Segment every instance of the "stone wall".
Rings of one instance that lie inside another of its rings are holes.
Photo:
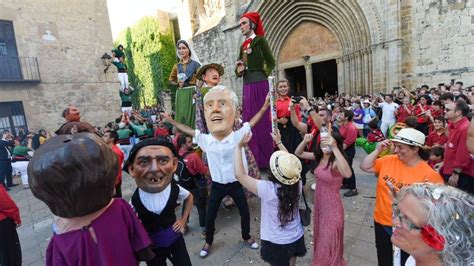
[[[41,83],[37,84],[17,83],[0,83],[1,102],[22,101],[30,131],[42,128],[53,130],[64,121],[59,113],[69,104],[75,104],[81,109],[84,119],[97,126],[102,126],[119,115],[120,100],[118,94],[119,83],[116,77],[115,67],[110,67],[109,72],[104,74],[101,56],[113,48],[112,37],[108,15],[106,0],[94,0],[72,1],[50,0],[26,1],[0,1],[0,20],[13,21],[19,57],[37,57],[41,77]]]
[[[441,83],[448,82],[452,79],[461,80],[466,85],[474,85],[474,2],[467,0],[444,0],[440,1],[413,1],[402,8],[403,16],[402,36],[404,41],[403,50],[403,79],[407,87],[414,88],[423,84],[434,85]]]
[[[290,41],[289,38],[308,38],[308,31],[301,32],[299,37],[292,35],[292,30],[308,23],[318,23],[334,34],[339,43],[341,53],[337,55],[339,92],[362,93],[389,91],[401,84],[413,88],[424,83],[432,85],[452,79],[462,80],[467,84],[474,84],[474,1],[462,0],[421,1],[413,0],[402,1],[396,0],[318,1],[271,1],[253,0],[225,1],[225,16],[218,25],[202,33],[198,29],[204,27],[197,17],[191,18],[189,14],[196,16],[198,12],[189,12],[190,6],[199,9],[200,0],[183,0],[183,11],[178,10],[180,25],[195,25],[186,27],[187,39],[192,39],[202,62],[206,63],[210,61],[224,63],[226,72],[224,81],[237,88],[241,86],[233,73],[233,65],[239,45],[243,39],[238,28],[239,15],[246,11],[260,11],[263,17],[269,43],[277,60],[278,73],[285,73],[281,68],[295,67],[287,65],[284,61],[297,62],[296,40]],[[318,55],[325,59],[326,53],[320,54],[315,52],[309,56],[311,60],[317,60]],[[319,43],[308,43],[309,48],[303,52],[311,51],[312,46]],[[300,65],[305,63],[300,59]]]

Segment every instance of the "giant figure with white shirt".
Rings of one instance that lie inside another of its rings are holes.
[[[269,106],[269,98],[268,95],[262,107],[249,122],[245,123],[241,129],[234,131],[233,127],[237,114],[238,99],[235,92],[223,86],[217,86],[210,89],[203,99],[204,107],[204,115],[210,134],[205,134],[177,122],[172,119],[169,115],[165,114],[165,119],[169,121],[171,124],[187,134],[195,137],[197,143],[207,155],[208,162],[212,180],[212,187],[208,204],[206,224],[206,242],[200,252],[200,257],[206,257],[214,240],[215,222],[219,206],[223,198],[228,195],[232,197],[238,208],[241,218],[242,239],[251,249],[258,249],[258,245],[250,235],[250,215],[247,202],[244,191],[242,186],[235,177],[234,166],[234,155],[233,151],[245,134],[251,132],[251,128],[255,126],[264,115]]]

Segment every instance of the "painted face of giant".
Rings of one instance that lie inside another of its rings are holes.
[[[241,18],[239,22],[240,26],[241,32],[243,35],[249,35],[251,31],[251,29],[250,20],[248,18],[244,17],[242,18]]]
[[[210,68],[206,70],[202,78],[209,87],[213,87],[218,85],[221,79],[221,78],[217,69],[214,68]]]
[[[149,146],[145,146],[138,151],[134,160],[133,164],[129,166],[129,173],[135,180],[138,187],[148,193],[158,193],[164,190],[169,185],[177,167],[177,163],[178,159],[174,156],[172,151],[168,148],[164,146],[153,145]]]
[[[214,137],[219,138],[224,138],[232,132],[236,114],[236,108],[228,91],[211,91],[206,95],[204,104],[205,118],[208,129],[212,133]]]
[[[80,121],[81,115],[80,117],[80,112],[78,108],[74,106],[71,106],[70,105],[68,114],[65,115],[65,119],[69,122],[76,121]]]
[[[189,58],[190,56],[190,52],[188,48],[184,43],[180,43],[178,46],[178,52],[182,59],[183,58]]]

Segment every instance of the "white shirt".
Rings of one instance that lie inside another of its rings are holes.
[[[278,215],[279,200],[278,198],[277,191],[280,186],[270,181],[262,180],[257,180],[257,194],[261,201],[261,220],[260,227],[261,239],[277,244],[283,245],[292,243],[300,239],[304,235],[304,231],[300,216],[299,211],[295,211],[293,219],[282,228]],[[302,184],[300,180],[300,190],[301,192]]]
[[[396,121],[395,112],[399,107],[399,105],[393,102],[392,103],[382,102],[383,103],[379,103],[379,107],[383,108],[382,109],[382,119],[380,119],[384,122],[394,122]]]
[[[198,130],[195,131],[196,142],[206,154],[211,175],[212,181],[222,184],[237,182],[235,177],[234,162],[235,161],[234,154],[234,150],[245,134],[251,132],[250,123],[244,123],[242,128],[237,131],[232,131],[227,137],[220,141],[213,137],[212,134],[206,134],[202,133]],[[246,159],[245,154],[242,149],[244,166],[246,168]]]
[[[143,204],[147,210],[156,214],[160,215],[167,203],[170,196],[171,190],[171,182],[162,192],[158,193],[150,193],[146,192],[139,188],[139,193],[140,199]],[[178,185],[179,191],[177,202],[183,202],[189,195],[190,192]]]
[[[411,256],[410,255],[406,261],[405,266],[416,266],[416,262],[414,258]]]

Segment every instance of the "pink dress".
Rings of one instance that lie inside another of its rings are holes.
[[[313,265],[335,266],[346,265],[343,255],[344,235],[344,211],[342,201],[339,194],[339,190],[342,183],[343,177],[336,169],[331,169],[331,166],[327,168],[325,163],[320,163],[314,173],[317,184],[314,196],[314,209],[313,213],[314,233],[314,246]]]

